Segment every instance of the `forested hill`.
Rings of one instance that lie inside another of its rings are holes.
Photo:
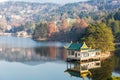
[[[109,14],[113,14],[119,10],[120,6],[120,0],[90,0],[92,1],[83,2],[71,3],[60,5],[62,4],[44,3],[38,3],[22,2],[18,2],[12,1],[14,2],[8,2],[0,3],[0,32],[3,32],[16,33],[20,31],[27,31],[27,32],[32,34],[34,31],[34,29],[40,30],[36,28],[36,24],[42,23],[47,23],[47,25],[51,28],[47,29],[49,30],[49,34],[48,35],[46,34],[40,36],[42,37],[43,37],[47,35],[47,37],[51,36],[52,32],[58,32],[56,28],[61,32],[60,35],[63,35],[63,32],[65,32],[64,34],[68,35],[69,36],[69,32],[74,35],[74,30],[75,32],[77,28],[74,27],[84,28],[83,27],[83,23],[85,23],[85,27],[86,27],[86,23],[88,24],[92,23],[105,21],[108,25],[107,26],[111,27],[113,32],[115,35],[119,33],[120,31],[115,25],[117,25],[118,28],[119,26],[119,20],[115,20],[115,23],[113,23],[114,21],[113,20],[115,19],[111,18],[111,17],[106,20]],[[77,25],[72,24],[77,20],[75,20],[78,16],[81,20],[80,22],[79,19],[77,24],[80,24],[80,27]],[[54,35],[52,39],[54,39],[54,37],[59,40],[60,37],[57,38],[55,37],[59,35]],[[38,38],[39,36],[36,36],[36,33],[40,31],[36,31],[35,36],[35,38]],[[53,26],[55,30],[53,31],[51,27],[52,26]],[[42,28],[46,25],[42,24],[41,24]],[[42,34],[45,33],[47,33],[46,29]],[[70,39],[71,41],[71,37],[69,37],[69,41]],[[65,29],[68,27],[69,27],[69,29]],[[73,38],[76,39],[78,38]],[[111,25],[112,23],[112,27]],[[77,32],[76,34],[78,34]],[[67,24],[68,23],[70,24]],[[57,26],[59,27],[56,27]],[[51,37],[50,38],[51,40]]]
[[[108,11],[111,12],[115,11],[116,9],[120,8],[120,1],[118,0],[118,2],[114,1],[102,2],[102,0],[101,0],[97,2],[93,0],[93,1],[84,2],[72,3],[67,4],[63,5],[50,3],[37,3],[21,2],[8,2],[0,3],[0,20],[4,22],[3,24],[16,24],[14,23],[21,24],[22,22],[26,23],[24,22],[35,21],[47,21],[45,20],[49,21],[54,20],[58,21],[63,18],[74,18],[79,15],[81,17],[86,17],[96,15],[105,14],[105,10],[107,13]],[[94,19],[96,19],[95,17]]]

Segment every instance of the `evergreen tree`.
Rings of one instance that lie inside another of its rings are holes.
[[[120,32],[116,34],[115,37],[115,42],[119,43],[120,41]]]
[[[113,41],[114,41],[113,35],[111,29],[107,27],[104,23],[99,24],[97,23],[98,24],[93,24],[89,25],[87,29],[86,30],[85,34],[82,39],[83,42],[84,40],[87,44],[88,45],[93,48],[98,49],[100,49],[104,52],[114,50],[114,45]]]
[[[120,20],[120,9],[119,11],[115,13],[114,18],[116,20]]]
[[[42,38],[46,38],[47,36],[48,31],[48,27],[46,23],[39,23],[41,24],[37,24],[33,34],[33,38],[35,39]]]

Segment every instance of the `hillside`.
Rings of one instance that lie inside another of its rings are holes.
[[[86,13],[93,12],[99,12],[103,10],[105,10],[101,8],[104,6],[105,6],[105,8],[106,12],[108,9],[110,13],[112,11],[115,9],[120,8],[120,3],[116,2],[109,2],[106,4],[103,3],[103,4],[99,3],[95,4],[97,3],[95,2],[90,1],[88,2],[71,3],[63,5],[50,3],[37,3],[21,2],[10,2],[0,3],[0,18],[5,18],[4,20],[8,22],[13,22],[17,19],[19,23],[22,21],[26,22],[29,21],[35,21],[50,20],[50,19],[55,20],[53,19],[58,20],[64,17],[75,17],[77,14],[77,16],[82,12],[88,12]],[[100,6],[99,4],[100,4],[102,5]]]
[[[58,4],[48,3],[39,3],[21,2],[8,2],[0,3],[0,31],[3,32],[7,30],[9,30],[13,28],[14,27],[18,27],[27,23],[45,22],[48,21],[55,21],[56,23],[60,23],[61,20],[71,18],[73,19],[77,17],[78,15],[80,18],[84,18],[88,23],[90,23],[103,20],[103,19],[106,15],[107,14],[111,13],[115,11],[120,8],[120,2],[119,0],[117,1],[111,0],[107,2],[99,2],[99,0],[97,2],[93,0],[92,1],[84,2],[71,3],[62,5]]]

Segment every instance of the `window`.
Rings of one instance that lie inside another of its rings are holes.
[[[71,51],[71,55],[74,55],[74,51]]]
[[[100,55],[100,52],[96,52],[96,55]]]
[[[97,66],[98,66],[101,64],[99,63],[94,64]]]
[[[70,55],[70,51],[68,49],[67,54]]]
[[[71,55],[69,52],[68,55]]]
[[[81,70],[88,70],[88,65],[83,65],[82,67],[81,65]]]
[[[82,57],[88,57],[89,55],[89,53],[83,53],[84,56]]]

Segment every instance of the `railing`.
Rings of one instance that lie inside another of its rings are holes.
[[[93,59],[98,59],[102,56],[100,55],[96,56],[92,56],[84,57],[79,57],[71,56],[67,56],[67,58],[72,59],[80,60]]]
[[[86,65],[87,65],[89,70],[90,69],[101,67],[101,61],[94,61],[92,62],[87,62],[89,63],[85,62],[87,63],[83,63],[80,65],[84,67]]]

